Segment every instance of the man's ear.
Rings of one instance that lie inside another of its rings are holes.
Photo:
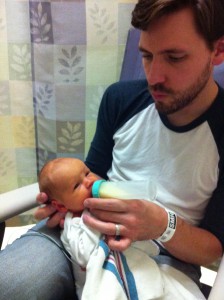
[[[67,211],[67,208],[62,204],[60,204],[57,200],[53,199],[51,201],[51,205],[58,211],[64,213],[68,212]]]
[[[224,60],[224,36],[218,40],[215,45],[215,51],[213,61],[213,65],[220,65]]]

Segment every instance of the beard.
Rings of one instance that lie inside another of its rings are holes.
[[[162,84],[158,84],[151,86],[148,87],[150,92],[153,91],[164,92],[168,94],[172,99],[171,103],[167,104],[162,102],[155,102],[156,109],[161,113],[164,114],[168,115],[176,112],[182,109],[192,103],[203,90],[208,82],[212,71],[211,66],[211,61],[209,58],[208,61],[201,73],[195,81],[195,82],[183,91],[175,91],[172,89],[167,88]]]

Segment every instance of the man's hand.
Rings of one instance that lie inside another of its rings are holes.
[[[61,228],[63,228],[64,224],[65,213],[58,212],[48,201],[48,198],[46,194],[44,193],[39,193],[36,198],[37,202],[41,205],[36,211],[34,214],[34,217],[38,220],[42,220],[46,218],[49,218],[47,222],[47,226],[51,228],[55,227],[59,225],[60,225]]]
[[[152,239],[158,238],[165,230],[167,225],[167,213],[163,208],[154,203],[143,200],[129,200],[89,198],[85,200],[84,205],[92,213],[83,217],[84,222],[89,226],[99,231],[107,236],[108,246],[113,250],[123,251],[128,248],[133,241]],[[116,224],[119,224],[120,228],[120,239],[115,239]]]
[[[168,218],[166,210],[155,203],[143,200],[132,200],[102,199],[90,198],[85,200],[84,206],[89,209],[91,215],[85,215],[83,219],[87,225],[95,229],[108,236],[108,246],[113,250],[122,251],[126,250],[133,241],[138,241],[152,239],[156,239],[163,234],[167,226]],[[222,254],[222,246],[220,241],[211,233],[201,228],[191,225],[178,217],[177,222],[177,227],[174,235],[171,240],[164,244],[167,250],[175,257],[188,263],[200,265],[207,265],[218,259]],[[115,238],[116,228],[116,224],[119,224],[120,240]]]

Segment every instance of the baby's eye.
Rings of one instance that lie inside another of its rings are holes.
[[[76,185],[75,183],[74,190],[78,188],[79,187],[79,183],[77,183]]]

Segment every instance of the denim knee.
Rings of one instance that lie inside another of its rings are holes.
[[[62,249],[63,249],[60,240],[60,234],[59,230],[52,230],[39,225],[38,226],[17,240],[0,252],[0,300],[30,300],[34,299],[49,300],[63,299],[64,300],[77,299],[76,297],[72,266]]]

